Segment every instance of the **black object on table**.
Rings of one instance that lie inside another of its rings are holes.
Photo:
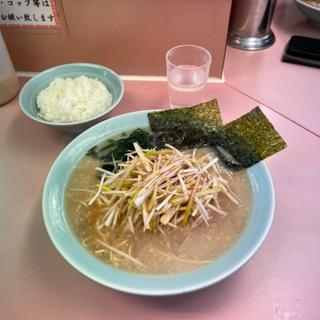
[[[320,39],[306,37],[300,36],[294,35],[296,36],[292,36],[285,48],[283,56],[281,61],[287,62],[306,65],[316,67],[320,67]]]

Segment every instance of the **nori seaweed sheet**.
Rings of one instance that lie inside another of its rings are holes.
[[[231,169],[236,170],[249,167],[278,152],[286,147],[286,143],[281,137],[270,122],[263,113],[259,107],[256,107],[248,113],[224,126],[222,130],[219,131],[219,135],[214,135],[211,137],[210,144],[214,146],[220,159]]]
[[[88,151],[87,154],[101,160],[105,169],[114,171],[113,159],[125,161],[125,153],[133,150],[133,143],[136,142],[144,149],[158,148],[163,148],[166,142],[178,148],[191,148],[211,145],[215,149],[218,156],[223,163],[231,170],[237,170],[249,167],[278,152],[286,147],[286,143],[281,137],[260,109],[256,107],[245,115],[223,126],[218,104],[216,99],[213,100],[193,107],[179,109],[175,109],[148,113],[149,122],[152,132],[149,132],[140,128],[135,130],[128,136],[115,140],[110,139],[97,145]]]
[[[134,150],[133,143],[136,142],[143,148],[148,149],[155,147],[153,135],[149,132],[138,128],[129,134],[129,136],[115,140],[110,139],[97,145],[90,149],[87,153],[88,156],[91,156],[102,161],[102,167],[107,170],[114,171],[113,159],[125,161],[125,154],[130,151]]]
[[[157,146],[161,148],[167,143],[179,148],[187,148],[198,147],[206,145],[209,143],[209,138],[213,136],[223,125],[217,100],[215,99],[192,107],[168,110],[148,113],[150,127],[155,137]]]

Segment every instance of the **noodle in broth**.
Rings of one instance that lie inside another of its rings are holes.
[[[179,273],[194,270],[218,258],[233,246],[243,232],[249,217],[251,205],[251,187],[249,179],[244,170],[232,173],[224,169],[223,178],[228,181],[233,192],[239,199],[240,204],[235,204],[225,195],[219,195],[219,205],[222,211],[213,214],[208,224],[202,223],[197,225],[189,223],[184,227],[176,227],[168,225],[150,230],[145,230],[142,225],[135,228],[135,233],[118,228],[100,228],[99,224],[105,208],[97,205],[95,201],[91,201],[97,190],[97,172],[95,168],[100,167],[101,163],[93,158],[85,156],[77,165],[71,176],[66,190],[65,205],[68,219],[75,234],[78,239],[86,249],[99,259],[112,266],[129,272],[158,275]],[[208,148],[201,148],[197,152],[200,156],[214,152]]]

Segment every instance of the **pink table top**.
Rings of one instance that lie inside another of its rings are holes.
[[[320,160],[320,139],[292,122],[263,106],[263,110],[286,140],[290,147],[266,161],[274,181],[276,192],[276,212],[271,231],[261,249],[247,265],[229,278],[209,288],[181,296],[156,298],[140,297],[114,291],[99,285],[79,274],[57,253],[48,237],[42,221],[41,196],[44,182],[52,162],[69,141],[69,137],[53,129],[33,123],[20,112],[17,98],[0,109],[2,122],[0,129],[0,176],[1,213],[0,252],[1,265],[0,280],[0,301],[1,319],[142,319],[249,319],[291,319],[317,319],[320,300],[320,273],[318,265],[320,258],[318,247],[320,236],[319,202]],[[118,107],[114,110],[113,115],[141,109],[164,107],[167,103],[166,84],[161,82],[125,82],[126,95]],[[226,123],[250,110],[257,102],[224,84],[210,84],[206,89],[207,100],[216,96],[219,100],[223,117]]]
[[[320,136],[319,115],[320,87],[320,69],[318,68],[280,62],[285,46],[292,35],[301,35],[320,39],[320,28],[313,26],[297,8],[292,0],[279,0],[276,12],[273,21],[272,28],[276,37],[276,43],[268,49],[254,52],[244,51],[228,47],[227,51],[224,71],[227,84],[245,94],[249,95],[278,113],[286,117],[316,134]]]
[[[58,319],[79,319],[83,320],[116,319],[163,319],[284,320],[319,319],[320,291],[319,245],[320,237],[319,201],[320,191],[320,148],[319,127],[320,109],[315,106],[320,94],[314,91],[318,69],[281,64],[278,59],[289,33],[274,25],[278,42],[271,48],[255,54],[228,48],[225,84],[209,84],[206,89],[206,99],[218,97],[223,118],[227,122],[245,113],[258,104],[288,143],[288,148],[265,161],[273,178],[276,192],[276,208],[274,221],[268,236],[258,253],[239,271],[225,280],[204,290],[180,296],[155,298],[141,297],[118,292],[98,285],[75,271],[56,251],[49,239],[42,220],[41,199],[44,182],[52,163],[71,138],[54,129],[37,124],[24,116],[20,110],[17,98],[0,108],[0,205],[0,318],[5,320]],[[125,97],[110,116],[137,110],[166,107],[168,103],[166,82],[125,81]],[[294,12],[293,19],[299,16],[301,30],[310,27],[288,2],[280,0],[277,16],[282,14],[283,20],[291,21],[287,15]],[[308,94],[308,106],[301,107],[305,93],[297,90],[301,85]],[[249,65],[249,56],[252,66],[245,74],[242,66]],[[282,82],[280,77],[289,73],[288,82]],[[292,74],[301,76],[303,80],[293,79]],[[269,65],[276,66],[272,76]],[[291,28],[298,28],[295,22],[291,22]],[[285,12],[283,6],[289,6]]]

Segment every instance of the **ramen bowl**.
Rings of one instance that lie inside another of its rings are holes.
[[[250,216],[244,231],[235,244],[222,256],[208,264],[194,271],[169,275],[147,275],[125,272],[106,264],[95,257],[84,248],[77,239],[69,225],[64,206],[65,189],[73,169],[81,157],[85,155],[87,151],[98,143],[108,138],[129,130],[148,127],[147,111],[139,111],[112,118],[98,124],[79,135],[61,152],[50,170],[44,186],[43,199],[43,217],[48,234],[56,248],[65,259],[79,272],[104,286],[128,293],[152,296],[156,296],[180,294],[197,290],[214,284],[231,275],[249,261],[261,246],[270,228],[274,212],[274,191],[271,178],[266,166],[262,163],[257,164],[247,170],[252,192],[252,206]]]
[[[300,11],[303,14],[315,25],[319,27],[320,27],[320,6],[318,7],[307,2],[302,0],[294,0],[295,3],[297,7]]]
[[[124,89],[123,83],[120,77],[115,72],[110,69],[100,65],[85,63],[75,63],[71,64],[66,64],[53,67],[42,72],[30,79],[23,87],[19,96],[19,103],[22,111],[32,120],[45,125],[59,129],[68,134],[78,134],[104,119],[119,103],[123,97]],[[51,82],[56,78],[73,78],[81,76],[83,75],[89,78],[99,80],[108,90],[112,95],[112,103],[101,113],[91,118],[80,121],[68,122],[50,121],[45,119],[39,115],[39,111],[37,105],[37,97],[42,90],[48,87]]]

